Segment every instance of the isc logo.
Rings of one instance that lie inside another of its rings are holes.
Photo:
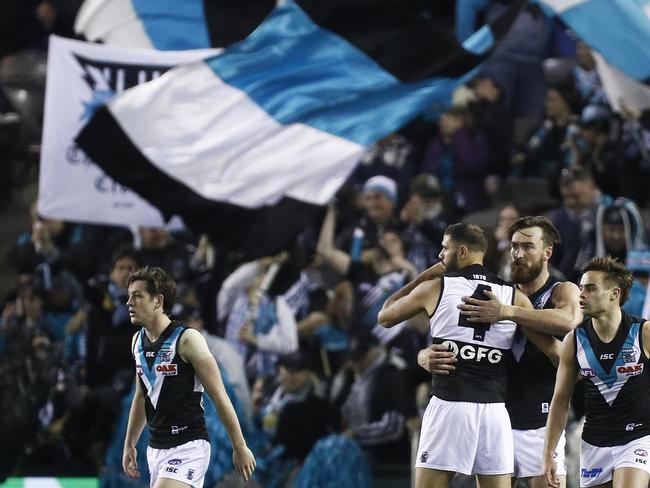
[[[156,371],[160,373],[164,376],[175,376],[178,374],[177,371],[177,364],[159,364],[157,365],[156,366]]]
[[[458,356],[465,360],[474,360],[478,362],[483,361],[481,360],[486,359],[491,363],[495,364],[500,362],[502,358],[502,352],[498,349],[492,349],[481,346],[476,346],[469,344],[467,344],[459,348],[458,344],[452,341],[448,340],[441,343],[444,345],[454,354],[454,357]]]

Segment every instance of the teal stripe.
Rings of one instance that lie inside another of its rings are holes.
[[[315,24],[299,6],[290,1],[274,9],[269,17],[250,35],[243,41],[230,47],[222,53],[204,61],[220,79],[244,92],[271,117],[281,124],[303,124],[362,145],[370,144],[401,127],[408,121],[434,104],[445,105],[450,102],[451,91],[475,74],[476,69],[460,78],[436,77],[412,83],[403,83],[388,72],[362,51],[338,35]],[[462,44],[473,52],[483,52],[492,46],[493,38],[489,28],[483,28]]]

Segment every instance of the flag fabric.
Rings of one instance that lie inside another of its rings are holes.
[[[621,71],[607,62],[607,60],[597,52],[593,52],[594,57],[598,73],[601,80],[604,92],[610,105],[615,112],[622,112],[622,104],[639,109],[650,109],[650,86],[631,78]]]
[[[224,47],[243,39],[258,26],[276,4],[275,0],[247,0],[243,2],[229,0],[84,0],[75,20],[75,32],[91,41],[100,41],[107,44],[165,50],[176,50],[199,49],[214,47]]]
[[[49,43],[42,144],[39,177],[38,211],[43,216],[70,221],[118,225],[129,224],[155,226],[164,224],[164,219],[158,210],[138,195],[116,182],[95,165],[74,142],[75,136],[92,115],[94,109],[115,94],[157,77],[179,63],[213,55],[217,50],[166,51],[166,52],[101,45],[51,36]]]
[[[213,240],[252,258],[277,252],[311,222],[351,173],[365,147],[394,131],[434,103],[448,99],[453,89],[467,79],[515,17],[517,8],[473,35],[460,46],[451,30],[444,36],[424,19],[388,19],[366,13],[374,22],[347,23],[365,10],[353,8],[349,17],[342,6],[323,14],[316,4],[287,2],[278,6],[250,36],[211,58],[179,66],[159,78],[114,97],[98,111],[77,137],[78,144],[114,179],[131,188],[161,210],[166,217],[176,213],[195,231],[208,233]],[[408,34],[402,39],[396,25],[430,33],[428,40],[438,39],[438,47],[418,46]],[[426,56],[419,62],[412,56],[413,52]],[[367,29],[366,37],[357,31]]]
[[[613,66],[633,79],[650,84],[650,0],[536,0],[541,4],[548,7],[588,45],[599,53]]]

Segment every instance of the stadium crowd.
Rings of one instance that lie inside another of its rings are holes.
[[[430,344],[429,320],[413,319],[388,330],[377,325],[377,315],[387,297],[438,261],[444,229],[458,220],[482,225],[490,239],[486,267],[508,280],[510,276],[508,227],[522,215],[547,215],[563,239],[551,258],[553,276],[576,282],[580,268],[593,257],[610,255],[627,264],[635,279],[625,311],[642,316],[650,271],[650,251],[647,246],[650,167],[650,130],[632,110],[615,114],[606,101],[589,48],[533,6],[522,13],[510,35],[471,82],[457,90],[452,105],[440,113],[429,112],[370,148],[319,222],[303,232],[287,252],[246,263],[212,245],[206,237],[179,226],[136,229],[64,222],[39,215],[34,201],[30,225],[12,246],[10,261],[19,278],[0,304],[0,404],[3,413],[1,475],[95,475],[125,483],[114,460],[123,443],[125,414],[134,379],[130,341],[134,331],[126,303],[128,273],[141,266],[160,266],[179,284],[172,318],[203,333],[219,365],[260,463],[256,481],[265,486],[283,486],[289,479],[307,486],[322,447],[341,449],[338,470],[365,458],[367,479],[410,472],[412,436],[417,434],[429,393],[429,374],[417,365],[417,351]],[[26,2],[38,8],[40,26],[30,39],[3,45],[3,62],[8,64],[18,48],[43,48],[45,32],[69,32],[64,15],[55,16],[57,2]],[[0,154],[15,162],[18,149],[10,133],[18,110],[0,88]],[[16,171],[5,168],[4,195],[20,192]],[[211,479],[216,484],[230,473],[226,467]],[[573,404],[574,422],[581,420],[582,406]],[[493,1],[484,15],[502,6]],[[459,33],[468,21],[459,15]]]

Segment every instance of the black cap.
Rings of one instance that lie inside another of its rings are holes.
[[[370,329],[365,328],[354,331],[349,338],[347,352],[348,358],[354,361],[362,359],[369,350],[379,344],[377,337],[372,332]]]
[[[304,351],[299,350],[283,355],[278,358],[278,363],[282,366],[291,371],[313,370],[314,368],[312,357]]]
[[[411,185],[411,193],[419,196],[423,198],[434,198],[440,196],[442,193],[442,188],[439,181],[435,176],[428,174],[420,174],[413,178]]]

